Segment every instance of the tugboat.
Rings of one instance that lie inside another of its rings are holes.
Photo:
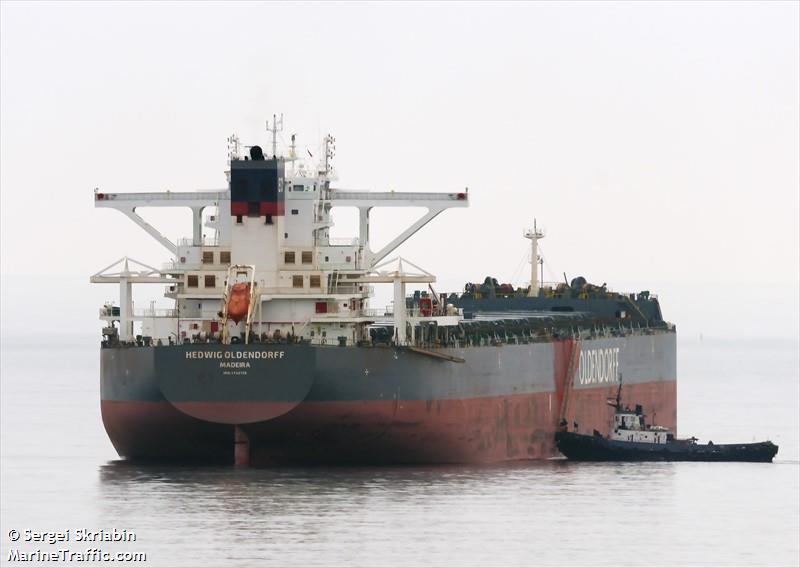
[[[557,448],[567,459],[581,461],[702,461],[725,462],[771,462],[779,447],[770,441],[745,444],[714,444],[711,440],[706,444],[698,444],[698,438],[679,439],[667,428],[661,426],[646,424],[642,406],[637,404],[633,410],[621,404],[621,377],[616,399],[610,399],[606,402],[615,408],[610,436],[604,436],[595,429],[592,435],[566,431],[566,422],[561,422],[561,429],[555,436]]]

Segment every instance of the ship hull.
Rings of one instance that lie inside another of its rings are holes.
[[[582,432],[606,429],[612,411],[604,401],[616,394],[618,374],[624,377],[623,399],[645,405],[645,411],[667,427],[676,428],[675,334],[670,331],[654,334],[580,341],[562,340],[528,344],[440,349],[453,361],[395,348],[302,346],[288,345],[218,346],[202,345],[103,349],[101,356],[101,410],[106,431],[120,456],[129,459],[233,461],[234,427],[247,435],[252,464],[294,463],[487,463],[527,459],[546,459],[558,455],[554,435],[562,418]],[[262,352],[261,357],[243,356],[249,367],[227,363],[243,352]]]

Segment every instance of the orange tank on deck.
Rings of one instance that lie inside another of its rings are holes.
[[[238,323],[247,316],[250,298],[250,283],[236,283],[231,289],[227,305],[227,313],[229,318]]]

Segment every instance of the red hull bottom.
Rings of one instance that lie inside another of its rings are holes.
[[[284,463],[487,463],[527,459],[545,459],[559,455],[554,440],[560,406],[556,392],[501,397],[421,401],[362,401],[304,402],[289,412],[268,421],[240,425],[250,440],[250,464],[257,465]],[[120,456],[128,459],[195,460],[232,463],[234,455],[234,425],[199,420],[183,413],[168,402],[136,402],[102,401],[101,406],[104,424],[111,440]],[[571,390],[565,417],[571,429],[576,422],[579,432],[606,431],[613,411],[605,400],[617,394],[614,387]],[[654,423],[676,429],[676,382],[659,382],[625,385],[623,403],[641,404]],[[264,403],[233,403],[241,408],[242,415],[255,415],[268,409]],[[204,416],[213,416],[215,403],[208,403],[202,410]],[[232,404],[226,402],[224,412],[230,414]]]

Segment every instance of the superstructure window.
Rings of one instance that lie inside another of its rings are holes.
[[[214,260],[214,256],[213,251],[203,251],[202,256],[202,263],[205,264],[213,264]]]
[[[311,275],[309,280],[311,289],[312,288],[320,288],[321,284],[319,275]]]
[[[294,185],[293,187],[293,191],[297,192],[301,192],[304,191],[304,186],[302,185]]]
[[[204,286],[207,288],[215,288],[216,286],[216,281],[215,283],[216,278],[215,275],[205,275],[204,278]]]
[[[299,210],[297,209],[292,209],[291,212],[292,215],[297,215],[299,214]]]
[[[223,264],[230,264],[231,260],[231,255],[230,251],[221,251],[220,254],[220,263]]]
[[[301,275],[293,275],[292,280],[293,288],[303,288],[303,276]]]
[[[302,251],[301,256],[301,260],[302,264],[311,264],[312,262],[312,251]]]
[[[196,288],[198,287],[198,275],[188,275],[187,278],[187,287],[191,287]]]
[[[284,256],[284,260],[285,264],[295,264],[295,252],[293,251],[285,251]]]

